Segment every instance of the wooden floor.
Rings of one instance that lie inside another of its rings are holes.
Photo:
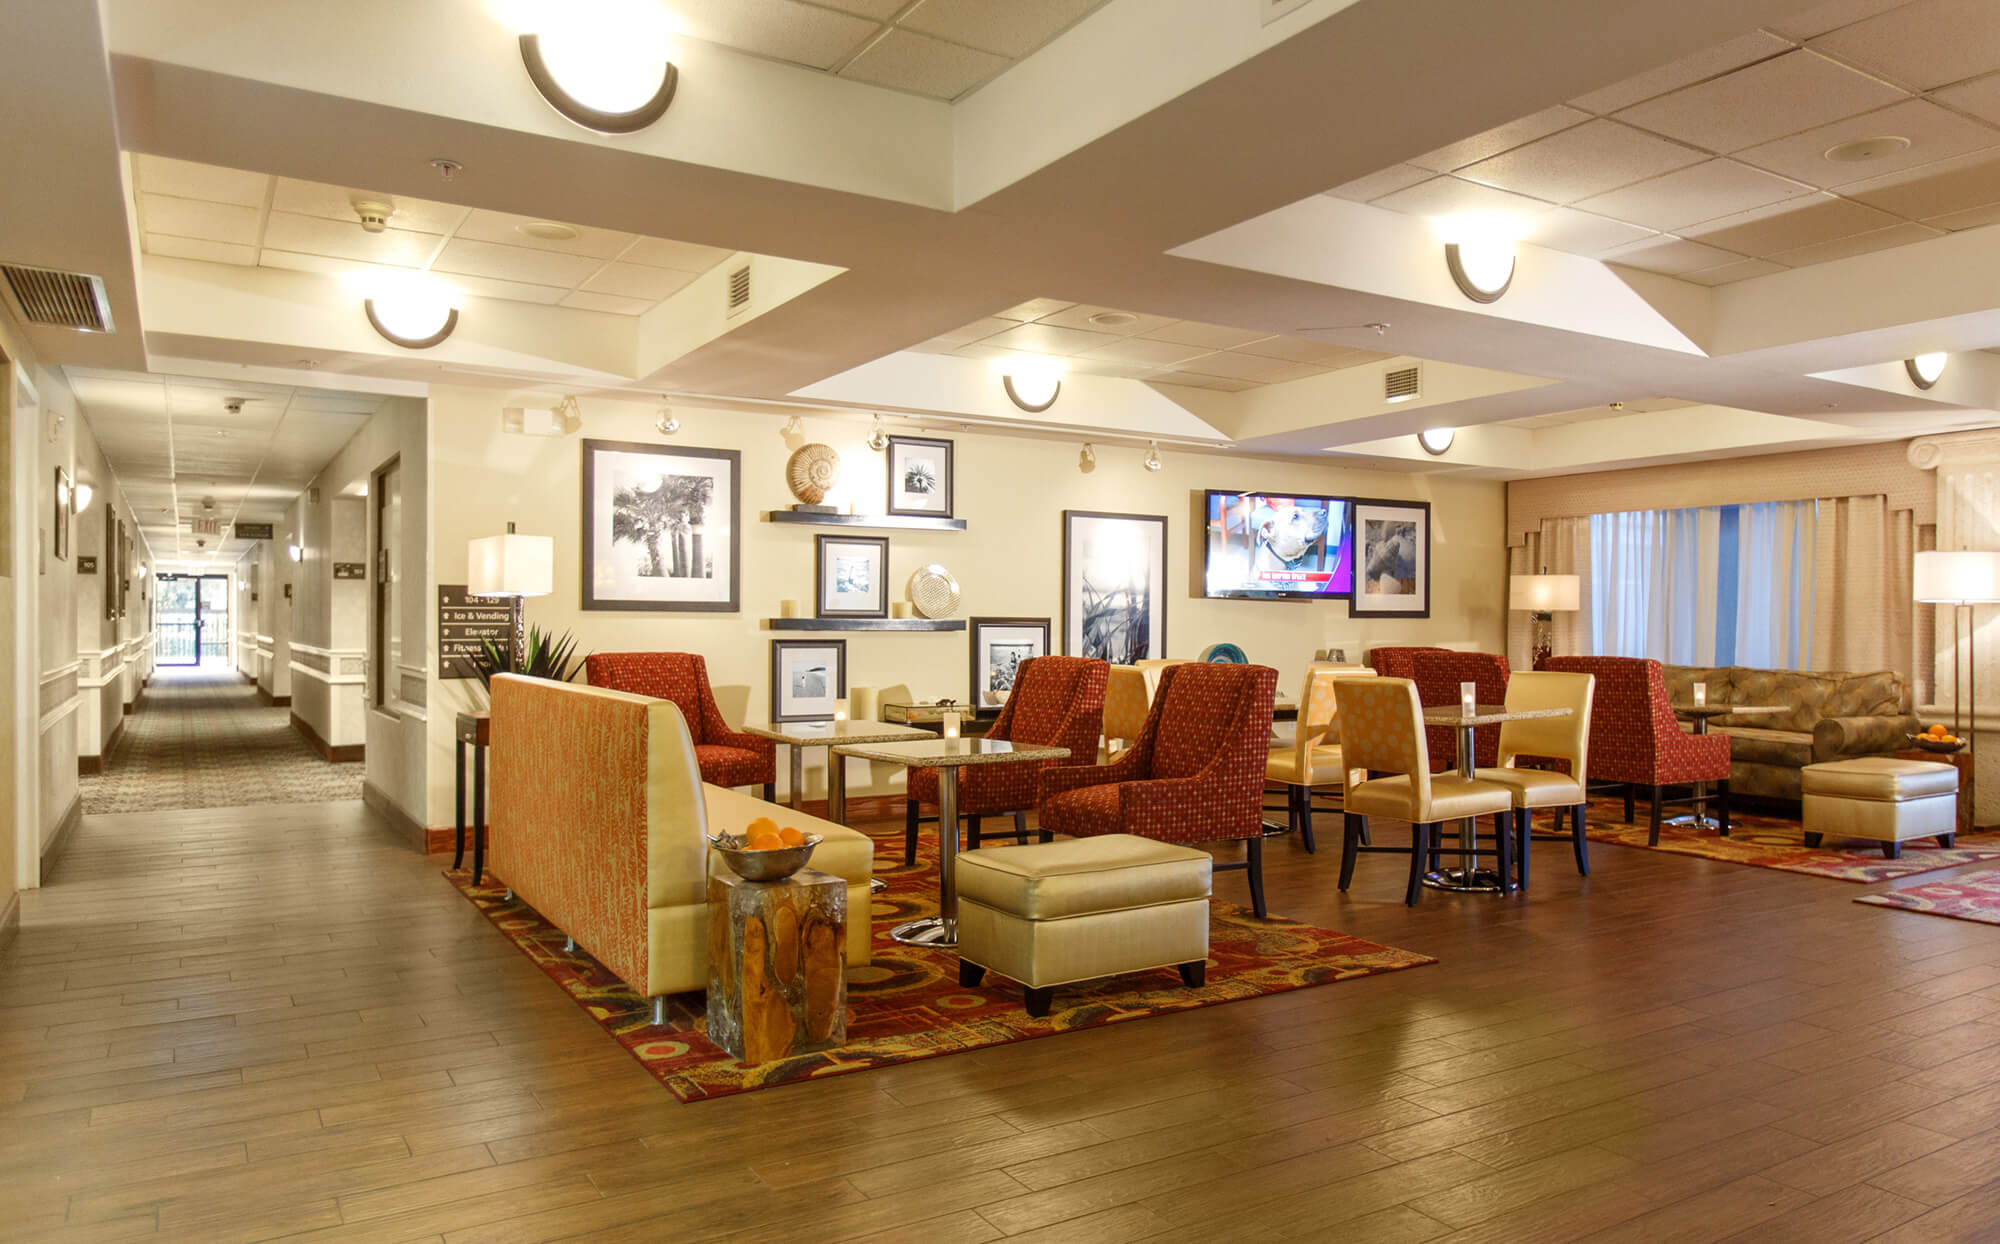
[[[47,889],[26,896],[24,931],[0,961],[0,1234],[8,1239],[603,1240],[1231,1240],[1995,1240],[2000,1217],[2000,929],[1854,905],[1862,886],[1604,846],[1586,885],[1560,845],[1537,846],[1537,889],[1528,899],[1436,895],[1406,912],[1397,860],[1367,856],[1351,897],[1336,892],[1337,859],[1272,843],[1274,910],[1441,957],[1441,966],[695,1105],[679,1106],[421,859],[353,803],[88,817]]]

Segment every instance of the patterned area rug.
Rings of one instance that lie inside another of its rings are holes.
[[[156,672],[106,760],[105,772],[80,779],[83,812],[89,814],[270,804],[312,803],[362,798],[363,763],[329,764],[291,727],[289,709],[261,704],[254,686],[229,669],[161,667]]]
[[[878,856],[878,871],[890,888],[873,899],[873,962],[849,973],[849,1043],[831,1051],[763,1064],[742,1064],[706,1039],[702,993],[671,996],[668,1028],[653,1028],[647,1002],[582,951],[564,953],[565,935],[524,904],[506,902],[504,882],[473,887],[465,870],[445,874],[487,917],[683,1103],[811,1079],[844,1074],[1431,964],[1436,959],[1280,918],[1259,921],[1248,910],[1212,900],[1208,982],[1201,989],[1186,989],[1172,967],[1056,990],[1056,1008],[1043,1020],[1026,1015],[1019,986],[991,973],[977,990],[959,986],[955,953],[897,944],[887,933],[897,923],[935,913],[935,839],[927,833],[916,866],[888,868],[890,855]]]
[[[1802,828],[1797,820],[1757,814],[1731,814],[1731,837],[1723,839],[1714,831],[1664,825],[1658,847],[1649,847],[1644,807],[1639,808],[1633,825],[1624,825],[1622,799],[1593,799],[1587,814],[1587,835],[1591,840],[1865,884],[1871,884],[1982,861],[2000,859],[2000,833],[1960,834],[1953,849],[1939,848],[1931,838],[1905,843],[1899,860],[1886,859],[1875,842],[1826,840],[1818,849],[1804,847]]]
[[[1955,879],[1922,884],[1891,892],[1857,897],[1856,902],[1987,924],[2000,925],[2000,868],[1971,873]]]

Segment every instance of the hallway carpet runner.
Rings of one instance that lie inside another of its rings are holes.
[[[1623,799],[1596,799],[1588,806],[1586,831],[1589,840],[1870,885],[1926,872],[2000,858],[2000,833],[1959,834],[1954,849],[1941,848],[1928,838],[1905,843],[1899,860],[1886,859],[1875,842],[1826,840],[1818,849],[1805,847],[1800,823],[1794,819],[1731,812],[1731,837],[1722,839],[1715,831],[1663,825],[1659,846],[1649,847],[1644,805],[1637,809],[1633,825],[1623,824]],[[1538,821],[1538,831],[1548,829],[1546,816]]]
[[[1860,896],[1856,902],[1960,920],[1996,925],[2000,925],[2000,868],[1970,873],[1954,879],[1921,884],[1890,892]]]
[[[1171,967],[1056,990],[1056,1008],[1043,1020],[1025,1014],[1019,985],[991,974],[978,990],[959,986],[955,953],[897,944],[887,933],[894,925],[935,912],[935,838],[927,832],[915,866],[877,870],[890,887],[873,898],[873,962],[849,973],[849,1043],[832,1051],[764,1064],[743,1064],[706,1040],[702,993],[669,997],[669,1028],[652,1028],[648,1002],[583,952],[564,953],[565,935],[521,902],[507,902],[504,882],[472,887],[468,871],[446,872],[446,877],[675,1096],[686,1102],[931,1058],[1431,964],[1434,958],[1280,918],[1258,920],[1246,909],[1212,900],[1209,970],[1205,987],[1187,990]]]

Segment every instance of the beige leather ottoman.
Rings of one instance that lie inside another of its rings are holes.
[[[1880,842],[1886,858],[1898,859],[1902,841],[1933,836],[1941,847],[1952,847],[1957,826],[1958,769],[1949,764],[1881,757],[1863,757],[1803,766],[1802,771],[1804,841],[1807,847],[1818,847],[1824,838],[1862,838]]]
[[[958,927],[961,984],[975,988],[989,969],[1024,984],[1027,1013],[1039,1017],[1049,1014],[1054,986],[1170,965],[1177,967],[1187,988],[1205,983],[1213,859],[1205,852],[1129,835],[1108,835],[1047,843],[983,849],[957,857]]]

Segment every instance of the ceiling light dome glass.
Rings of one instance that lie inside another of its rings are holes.
[[[1507,292],[1516,269],[1517,244],[1529,231],[1528,223],[1515,217],[1494,215],[1463,215],[1436,219],[1432,225],[1445,244],[1446,265],[1456,285],[1468,298],[1481,303],[1493,303]]]
[[[646,0],[497,0],[492,6],[496,16],[519,33],[522,60],[532,81],[550,105],[571,121],[599,132],[629,133],[650,125],[666,112],[677,84],[678,71],[668,55],[675,24],[664,10]]]
[[[448,338],[455,329],[458,317],[455,292],[438,281],[417,277],[373,281],[365,290],[364,308],[370,323],[381,336],[395,344],[410,349],[430,348]]]
[[[1018,407],[1031,413],[1038,413],[1052,406],[1060,394],[1063,373],[1060,365],[1052,360],[1040,358],[1024,358],[1007,361],[1002,367],[1003,386],[1010,400]]]
[[[1929,352],[1905,360],[1907,371],[1913,383],[1920,389],[1930,389],[1941,376],[1949,360],[1948,354],[1944,352]]]
[[[1433,428],[1424,430],[1418,434],[1419,443],[1425,451],[1435,456],[1444,454],[1450,449],[1455,439],[1455,428]]]

